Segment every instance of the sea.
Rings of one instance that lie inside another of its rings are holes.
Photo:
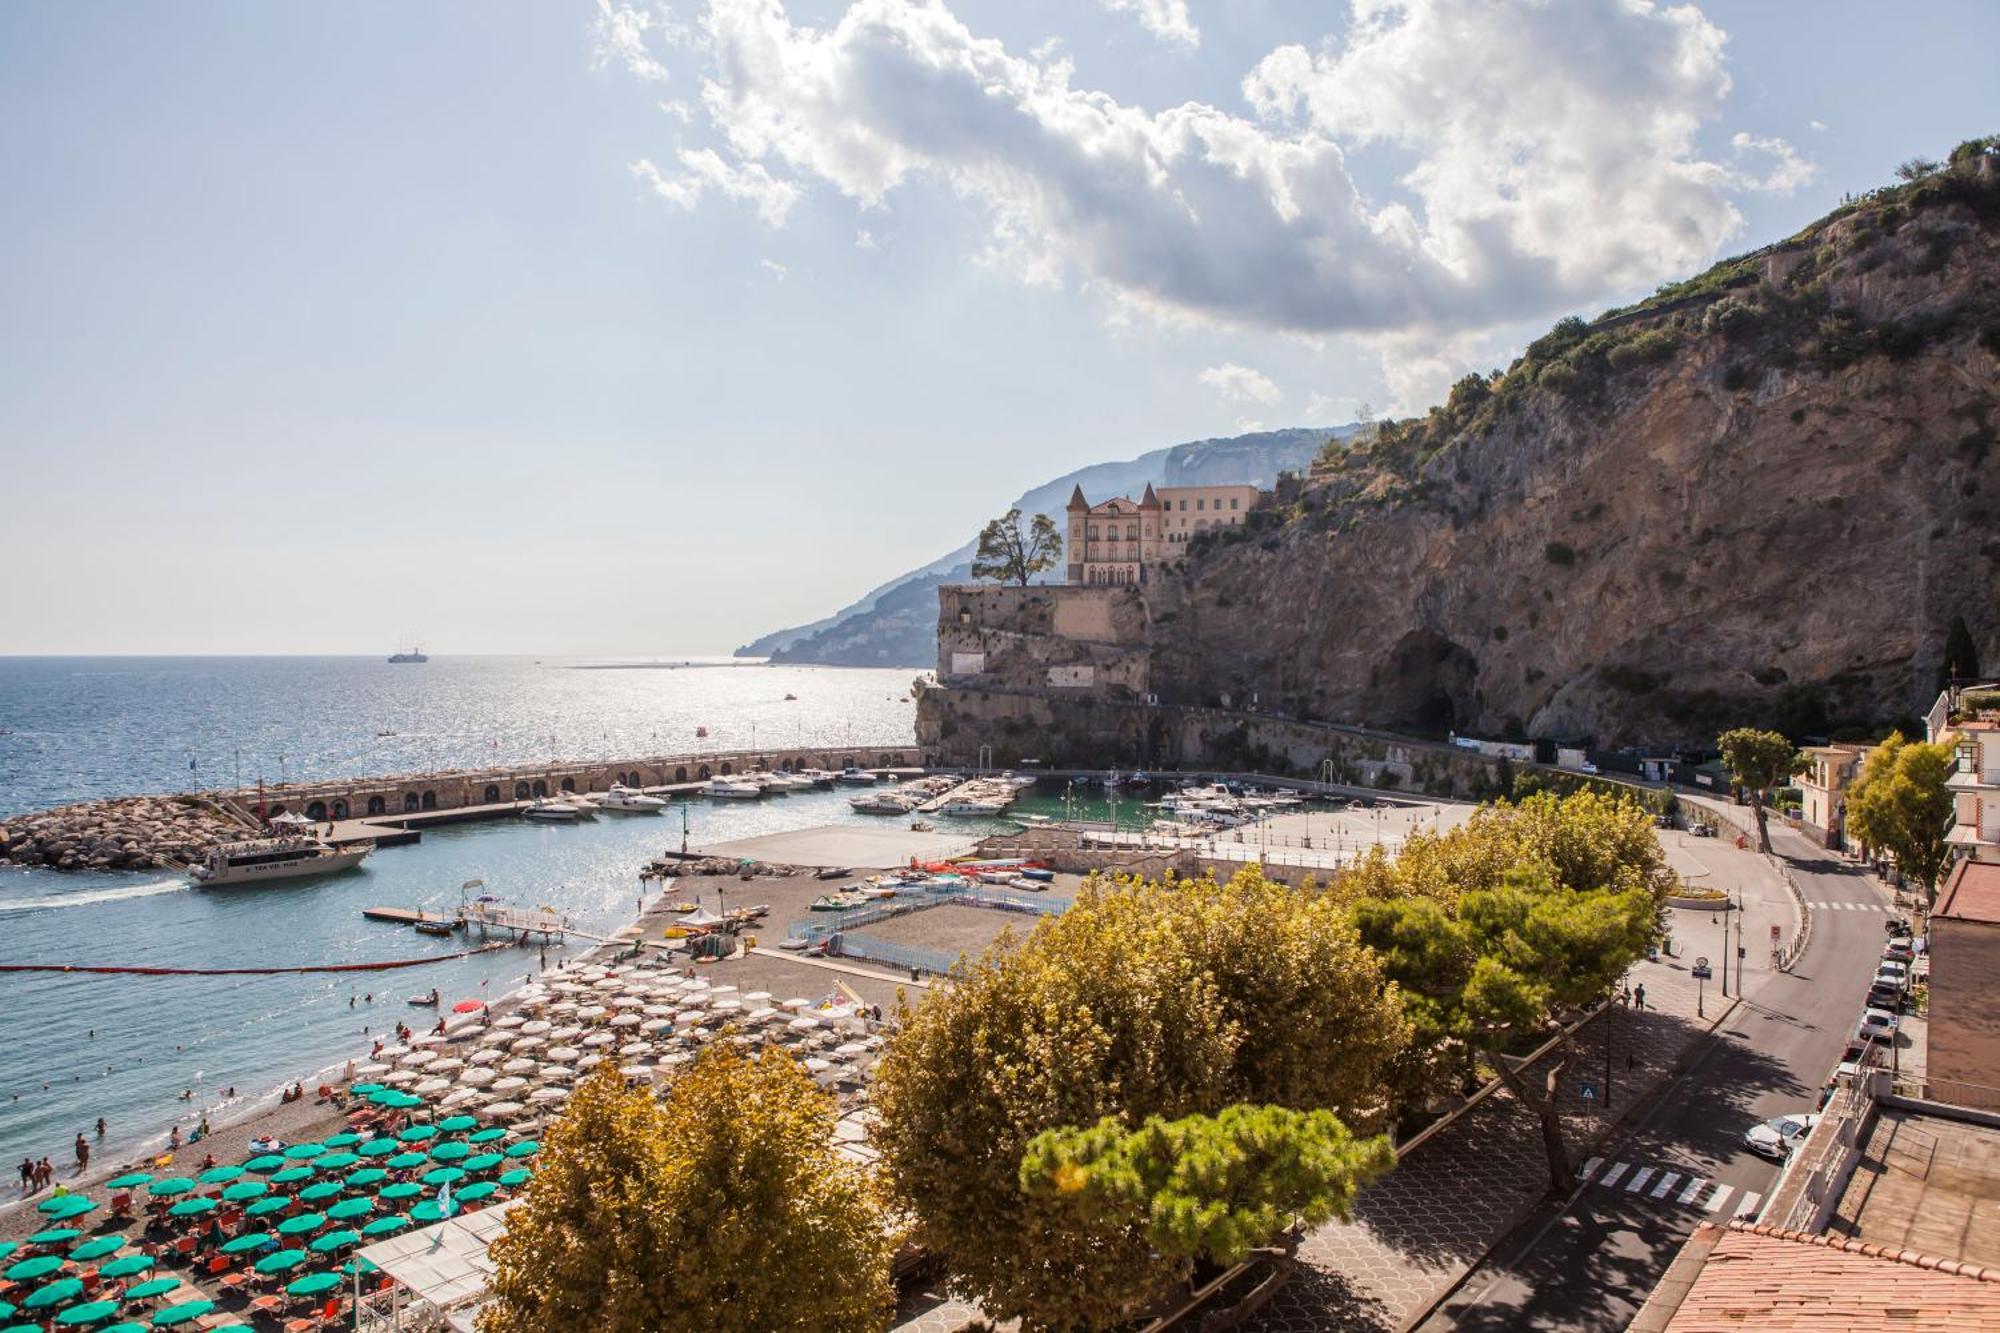
[[[425,665],[389,665],[381,658],[0,658],[0,816],[118,794],[567,758],[613,758],[751,747],[910,744],[913,740],[912,671],[781,666],[727,659],[664,659],[658,662],[438,656]],[[400,959],[454,952],[461,944],[361,919],[363,906],[452,907],[471,878],[510,903],[555,906],[584,929],[607,934],[630,921],[639,904],[639,869],[665,849],[761,834],[855,819],[843,791],[739,801],[685,800],[654,816],[607,814],[594,823],[550,827],[505,820],[436,827],[411,846],[380,848],[357,872],[252,890],[204,891],[169,873],[79,874],[0,866],[0,962],[202,967],[278,966]],[[43,1154],[64,1163],[74,1136],[104,1117],[111,1154],[142,1150],[202,1116],[233,1119],[358,1054],[397,1020],[435,1021],[405,999],[435,985],[446,1000],[501,997],[540,965],[535,951],[509,950],[387,974],[203,977],[0,973],[0,1163]]]

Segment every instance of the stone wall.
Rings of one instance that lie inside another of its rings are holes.
[[[939,589],[938,676],[948,683],[1017,690],[1053,689],[1089,697],[1142,701],[1151,690],[1147,608],[1138,588],[1077,585],[1014,587],[987,585],[950,585]]]

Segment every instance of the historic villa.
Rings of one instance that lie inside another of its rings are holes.
[[[1068,532],[1068,582],[1075,584],[1140,584],[1148,581],[1150,568],[1179,556],[1179,546],[1201,530],[1240,524],[1261,496],[1257,487],[1249,484],[1155,488],[1149,484],[1138,502],[1121,496],[1090,506],[1078,486],[1067,504]]]

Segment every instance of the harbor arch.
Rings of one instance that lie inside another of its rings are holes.
[[[520,800],[528,799],[531,793],[530,784],[526,781],[516,781],[514,791],[515,799]]]
[[[500,800],[500,788],[495,784],[488,784],[484,790],[484,804],[498,804]]]
[[[420,800],[417,794],[413,792],[404,793],[403,808],[405,812],[417,812],[420,808]]]
[[[308,817],[317,823],[327,819],[327,806],[323,801],[315,800],[308,804],[305,812]]]
[[[366,809],[369,816],[374,816],[385,814],[387,810],[386,797],[379,795],[373,795],[368,798]]]
[[[721,764],[720,771],[722,775],[726,776],[731,775],[733,770],[730,762],[726,761]]]
[[[675,780],[678,784],[687,782],[687,771],[685,766],[677,766],[675,772]]]
[[[712,775],[708,765],[704,764],[698,768],[698,778],[704,781],[708,780]]]
[[[427,789],[421,795],[421,808],[425,810],[435,810],[438,804],[436,791]]]
[[[349,818],[350,808],[348,801],[343,798],[336,798],[332,804],[332,815],[335,820],[344,820]]]
[[[574,793],[575,789],[575,782],[573,777],[565,777],[560,780],[560,787],[563,792],[568,793]]]
[[[532,785],[532,792],[535,797],[540,798],[548,796],[548,788],[545,780],[535,780]]]

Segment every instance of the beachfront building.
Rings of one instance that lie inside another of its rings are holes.
[[[1795,780],[1802,797],[1800,819],[1806,834],[1824,846],[1837,849],[1843,845],[1846,793],[1859,774],[1866,752],[1866,747],[1850,745],[1806,746],[1803,751],[1808,764]]]
[[[1961,1105],[2000,1110],[2000,1014],[1991,1001],[2000,988],[2000,865],[1963,859],[1952,870],[1929,918],[1929,995],[1926,1072],[1935,1098]]]
[[[1185,543],[1204,531],[1242,525],[1263,494],[1252,484],[1156,488],[1148,484],[1140,500],[1117,496],[1092,505],[1077,486],[1067,504],[1067,581],[1074,584],[1127,585],[1149,582],[1151,570],[1179,556]]]
[[[1958,767],[1948,782],[1954,797],[1954,824],[1947,838],[1955,856],[1979,862],[2000,863],[2000,721],[1985,717],[1957,723],[1953,731]]]

